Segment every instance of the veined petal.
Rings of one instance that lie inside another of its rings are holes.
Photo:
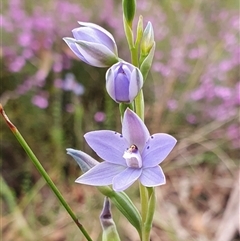
[[[63,39],[69,47],[74,53],[79,58],[86,63],[88,63],[89,64],[82,54],[80,52],[76,45],[76,40],[72,38],[66,37],[64,38]]]
[[[126,169],[126,167],[106,162],[103,162],[95,166],[78,178],[77,178],[75,182],[88,185],[99,186],[104,186],[112,184],[112,181],[115,176]]]
[[[152,187],[165,184],[166,182],[165,176],[160,166],[154,166],[156,167],[147,168],[143,169],[142,173],[140,177],[140,181],[142,184],[143,185],[147,187]]]
[[[173,136],[163,133],[159,133],[151,136],[147,142],[145,147],[142,153],[143,167],[153,167],[161,163],[168,155],[174,147],[177,141]]]
[[[118,55],[117,48],[117,46],[114,38],[111,33],[107,31],[107,30],[96,24],[87,22],[81,22],[79,21],[78,23],[83,26],[84,26],[96,29],[102,32],[103,33],[111,39],[112,43],[112,48],[110,48],[110,49],[114,48],[114,52],[117,56]],[[107,46],[109,46],[109,42],[105,42]]]
[[[137,95],[141,88],[142,88],[143,84],[143,77],[139,69],[137,68],[136,68],[132,71],[131,76],[131,78],[129,88],[129,97],[131,103]]]
[[[147,128],[143,122],[134,112],[129,109],[127,109],[124,114],[122,125],[122,133],[124,137],[129,143],[129,145],[132,145],[133,144],[137,146],[141,154],[146,143],[150,136],[150,134]]]
[[[118,164],[121,165],[126,166],[126,162],[123,156],[124,151],[129,147],[127,142],[124,137],[120,134],[116,132],[107,130],[102,130],[98,131],[94,131],[86,133],[84,136],[86,140],[89,145],[97,154],[100,157],[106,161],[110,163]]]
[[[87,62],[94,66],[99,67],[108,67],[118,61],[118,57],[110,50],[105,46],[103,44],[87,42],[88,41],[82,41],[76,40],[76,44],[78,51],[79,49],[80,54],[84,56]]]
[[[126,169],[114,177],[113,182],[113,189],[116,191],[122,191],[126,189],[131,185],[138,179],[142,172],[142,169],[140,168],[128,168]]]

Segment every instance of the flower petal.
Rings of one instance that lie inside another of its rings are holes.
[[[165,184],[166,182],[165,176],[160,166],[154,166],[156,167],[147,168],[143,169],[142,173],[140,177],[140,181],[142,184],[143,185],[147,187],[152,187]]]
[[[78,23],[83,26],[89,27],[97,30],[102,33],[104,33],[101,35],[106,35],[109,39],[109,40],[105,38],[107,37],[101,38],[104,42],[105,45],[109,47],[109,49],[113,50],[113,52],[117,55],[118,55],[117,46],[114,38],[112,34],[105,29],[98,25],[93,23],[85,22],[81,22],[79,21]]]
[[[143,122],[134,112],[129,109],[127,109],[124,114],[122,125],[122,133],[125,139],[129,142],[129,146],[133,144],[137,146],[140,152],[141,154],[146,143],[150,136],[150,134],[147,128]]]
[[[125,167],[118,165],[110,163],[104,162],[101,163],[95,166],[78,178],[77,178],[75,182],[88,185],[99,186],[104,186],[112,184],[112,181],[114,177],[125,169]]]
[[[131,185],[138,179],[142,172],[142,169],[140,168],[128,168],[126,169],[116,176],[114,177],[113,182],[113,189],[116,191],[122,191],[126,189]]]
[[[118,57],[110,50],[105,46],[102,44],[97,43],[93,43],[85,41],[76,40],[76,45],[79,52],[85,57],[86,61],[92,65],[92,66],[101,67],[108,67],[112,65],[117,62],[118,62]]]
[[[106,35],[102,32],[96,29],[91,28],[87,27],[80,27],[72,30],[73,35],[76,40],[85,41],[91,43],[97,43],[102,45],[106,47],[112,52],[117,55],[116,52],[116,44]]]
[[[86,140],[89,145],[97,154],[100,157],[106,161],[112,163],[121,165],[126,166],[126,162],[124,158],[123,157],[124,151],[129,147],[127,142],[124,137],[120,134],[116,132],[107,130],[102,130],[98,131],[94,131],[86,133],[84,136]]]
[[[137,68],[135,68],[132,72],[131,77],[129,89],[129,98],[131,103],[137,95],[138,93],[141,89],[143,85],[143,77],[139,69]]]
[[[118,74],[114,80],[112,80],[115,84],[115,100],[118,102],[129,102],[129,80],[126,75],[122,73],[118,73]]]
[[[145,147],[142,153],[143,167],[153,167],[161,163],[168,155],[171,151],[175,145],[177,141],[173,136],[163,133],[159,133],[151,136],[147,142]]]
[[[63,39],[69,47],[74,53],[76,56],[77,54],[77,57],[86,63],[88,63],[89,64],[82,54],[79,51],[79,50],[76,45],[76,40],[72,38],[67,37],[63,38]]]

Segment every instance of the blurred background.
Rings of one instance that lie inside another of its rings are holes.
[[[157,204],[152,234],[152,241],[192,241],[239,241],[239,132],[238,113],[240,101],[239,64],[239,2],[232,0],[227,1],[221,0],[137,0],[137,9],[135,25],[140,14],[144,16],[144,27],[149,20],[153,24],[157,46],[154,62],[151,71],[144,86],[146,123],[151,133],[164,132],[171,134],[178,139],[178,144],[172,153],[161,165],[166,174],[168,184],[156,188]],[[104,27],[112,33],[117,43],[120,57],[130,62],[130,56],[124,34],[122,23],[121,0],[56,0],[42,1],[20,0],[2,0],[0,62],[1,60],[1,79],[0,100],[10,118],[22,134],[93,239],[100,240],[101,230],[98,218],[102,207],[103,197],[95,188],[74,183],[75,179],[82,173],[72,158],[66,155],[66,148],[80,149],[98,158],[84,141],[83,134],[91,130],[106,129],[121,131],[118,105],[109,98],[105,90],[105,74],[107,69],[94,68],[78,60],[63,41],[62,37],[72,37],[71,30],[79,26],[77,21],[93,22]],[[1,196],[1,233],[4,241],[76,241],[85,240],[69,216],[58,201],[1,118]],[[137,233],[115,207],[113,207],[114,219],[118,226],[119,233],[124,241],[138,241]],[[140,207],[137,183],[127,190],[137,207]]]

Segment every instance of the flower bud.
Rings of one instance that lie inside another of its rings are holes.
[[[131,64],[126,62],[119,62],[115,64],[109,69],[108,70],[106,74],[106,87],[107,91],[111,98],[117,102],[118,103],[131,103],[135,98],[142,87],[143,85],[143,77],[139,69]]]
[[[148,55],[152,48],[154,44],[154,33],[153,28],[151,22],[148,22],[148,23],[143,33],[142,39],[140,47],[141,53],[141,57],[146,56]]]
[[[130,27],[132,24],[132,22],[134,18],[136,7],[136,0],[123,0],[122,2],[124,17],[126,21],[129,25]]]
[[[100,216],[100,221],[102,226],[103,232],[102,237],[102,241],[120,241],[120,238],[117,231],[116,226],[113,219],[112,218],[111,210],[111,206],[108,198],[105,198],[104,203],[103,209]]]
[[[142,73],[144,80],[146,80],[147,76],[148,73],[151,67],[154,55],[155,49],[154,33],[153,28],[151,22],[148,22],[148,23],[143,33],[143,34],[140,47],[140,61],[139,59],[141,73]]]
[[[75,28],[72,31],[74,38],[65,37],[63,39],[74,53],[83,61],[88,64],[97,67],[108,67],[112,65],[118,61],[118,55],[116,43],[111,33],[106,30],[98,25],[92,23],[80,22],[78,23],[84,27]]]

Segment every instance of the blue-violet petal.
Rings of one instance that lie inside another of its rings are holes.
[[[142,174],[140,177],[140,181],[142,184],[143,185],[148,187],[152,187],[165,184],[166,182],[165,176],[160,166],[154,166],[156,167],[147,168],[143,169]]]
[[[146,143],[150,136],[150,134],[147,128],[143,122],[134,112],[129,109],[127,109],[124,114],[124,116],[122,124],[122,133],[123,135],[129,143],[131,145],[133,144],[137,146],[141,154]]]
[[[85,173],[77,179],[76,178],[75,182],[88,185],[99,186],[104,186],[112,184],[113,178],[124,170],[126,167],[121,166],[106,162],[103,162],[99,164],[90,169],[89,171]]]
[[[124,158],[123,157],[124,152],[129,146],[127,142],[124,137],[120,134],[116,132],[107,130],[100,130],[98,131],[94,131],[86,133],[84,136],[86,140],[89,145],[97,154],[100,157],[104,160],[108,162],[113,163],[120,165],[126,166],[126,162]]]
[[[177,142],[175,138],[170,135],[163,133],[159,133],[151,136],[146,144],[146,145],[142,153],[143,165],[143,167],[153,167],[161,163],[169,154],[174,147],[176,143]]]
[[[113,189],[116,191],[122,191],[126,189],[131,185],[138,179],[142,172],[142,169],[140,168],[127,168],[122,172],[114,177],[113,182]]]

